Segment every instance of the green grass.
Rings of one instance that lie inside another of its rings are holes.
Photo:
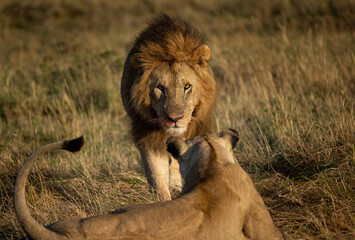
[[[219,128],[232,127],[239,131],[241,138],[235,153],[240,164],[251,174],[276,224],[289,238],[320,239],[353,239],[355,235],[355,106],[355,3],[351,0],[333,0],[293,1],[289,0],[257,1],[224,0],[220,1],[137,1],[83,1],[51,1],[47,0],[19,1],[3,0],[0,6],[0,239],[20,239],[24,234],[18,223],[13,209],[12,196],[15,177],[22,163],[34,149],[46,143],[85,135],[86,144],[81,152],[74,154],[60,152],[47,154],[40,159],[30,175],[27,193],[27,201],[32,213],[41,223],[46,224],[59,220],[105,213],[126,205],[155,202],[155,198],[149,191],[142,169],[138,152],[128,137],[129,123],[121,102],[119,91],[124,60],[136,36],[157,13],[165,12],[193,23],[202,33],[212,52],[211,65],[215,74],[218,87],[217,112],[216,117]]]

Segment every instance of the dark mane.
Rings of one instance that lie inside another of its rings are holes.
[[[145,68],[154,65],[158,62],[170,62],[190,60],[192,51],[202,44],[200,33],[194,28],[186,22],[171,18],[164,13],[153,20],[150,24],[147,29],[142,32],[138,37],[134,45],[136,56],[136,60]]]

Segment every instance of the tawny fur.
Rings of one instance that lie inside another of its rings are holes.
[[[59,149],[64,149],[72,151],[78,150],[81,146],[81,141],[76,140],[47,144],[32,154],[25,162],[18,175],[15,187],[15,209],[19,220],[24,229],[32,239],[54,240],[61,239],[73,239],[77,240],[88,239],[94,240],[117,239],[202,239],[206,240],[211,239],[283,239],[282,235],[275,226],[259,194],[256,190],[250,177],[239,165],[235,164],[232,150],[235,146],[238,139],[237,133],[232,130],[226,130],[217,135],[206,135],[185,141],[180,137],[170,137],[167,142],[167,149],[179,160],[182,175],[185,179],[185,183],[183,196],[175,200],[151,204],[129,207],[106,215],[96,216],[81,219],[67,220],[50,225],[46,228],[40,224],[31,216],[25,200],[25,185],[28,174],[35,159],[41,154],[50,150]]]
[[[186,23],[171,18],[165,15],[161,15],[152,22],[138,37],[126,60],[121,83],[121,95],[124,106],[131,120],[131,132],[134,142],[140,151],[145,172],[148,182],[156,191],[160,200],[170,200],[169,188],[182,187],[181,179],[176,168],[177,162],[165,151],[164,142],[170,135],[181,135],[188,138],[207,133],[215,132],[215,121],[214,117],[215,107],[215,82],[212,71],[208,63],[211,52],[209,48],[203,44],[197,31]],[[164,125],[173,124],[167,120],[169,116],[184,116],[176,122],[176,128],[171,128]],[[187,85],[192,86],[187,91],[183,88]],[[159,86],[164,87],[162,91]]]

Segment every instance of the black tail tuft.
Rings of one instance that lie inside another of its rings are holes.
[[[71,152],[75,152],[79,151],[84,144],[84,137],[82,136],[80,137],[75,139],[69,140],[64,141],[63,145],[63,149],[64,149]]]

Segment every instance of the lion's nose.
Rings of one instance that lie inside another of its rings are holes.
[[[168,113],[166,116],[169,121],[176,123],[176,122],[184,117],[184,114],[176,114],[178,115],[172,114],[168,115]]]

